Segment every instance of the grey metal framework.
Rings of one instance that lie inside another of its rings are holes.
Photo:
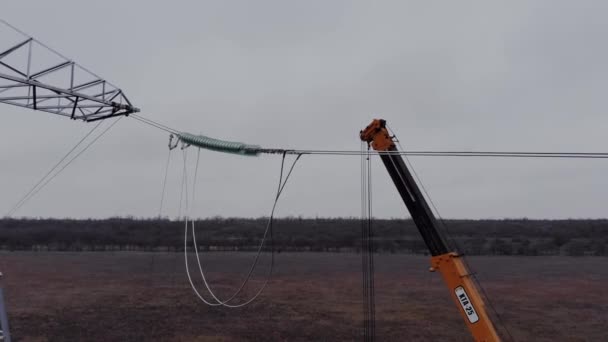
[[[122,90],[57,52],[49,47],[12,26],[0,18],[0,38],[0,102],[30,109],[43,111],[68,117],[75,120],[81,120],[89,122],[139,112],[138,108],[134,107]]]
[[[2,279],[3,275],[0,272],[0,330],[0,341],[5,342],[11,342],[11,337],[9,329],[8,319],[3,292]]]

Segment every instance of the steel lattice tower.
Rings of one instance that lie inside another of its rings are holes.
[[[0,102],[12,105],[69,117],[74,120],[93,121],[139,112],[138,108],[134,107],[122,90],[37,40],[0,19]]]

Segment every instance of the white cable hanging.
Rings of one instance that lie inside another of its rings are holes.
[[[212,306],[219,306],[219,303],[213,303],[206,300],[198,291],[192,280],[189,269],[188,260],[187,248],[187,244],[188,222],[186,214],[185,219],[184,244],[184,252],[186,271],[189,282],[191,287],[195,293],[198,298],[206,304]],[[187,170],[187,153],[184,149],[183,158],[184,163],[183,168],[181,186],[182,187],[180,195],[180,211],[178,215],[178,220],[181,215],[181,206],[183,198],[183,192],[185,187],[184,182],[188,179],[186,178]],[[187,202],[186,204],[186,211],[187,209]]]
[[[253,262],[245,279],[234,293],[228,298],[224,300],[219,299],[212,289],[207,279],[199,254],[194,220],[191,221],[192,227],[192,241],[200,274],[206,289],[215,302],[211,302],[205,299],[196,288],[192,279],[189,269],[187,247],[189,212],[189,208],[193,207],[195,202],[196,184],[198,173],[198,169],[200,158],[200,149],[199,147],[193,183],[192,198],[192,206],[188,206],[186,201],[186,209],[184,235],[184,256],[186,271],[190,285],[199,299],[206,304],[212,306],[223,306],[231,308],[237,308],[245,306],[249,304],[259,297],[268,284],[272,276],[274,265],[273,227],[274,213],[281,194],[295,166],[301,155],[298,155],[292,164],[283,182],[283,177],[285,158],[284,153],[281,163],[281,167],[278,188],[269,218],[264,233]],[[263,284],[253,296],[244,302],[237,304],[228,304],[232,301],[240,294],[250,280],[257,265],[266,241],[269,235],[271,240],[271,264],[266,278]],[[182,184],[187,184],[187,177],[186,156],[184,153],[184,170]]]

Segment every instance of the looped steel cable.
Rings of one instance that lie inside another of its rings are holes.
[[[187,244],[188,216],[186,216],[185,224],[184,243],[184,249],[186,268],[189,281],[193,289],[197,295],[205,304],[213,306],[223,306],[231,308],[237,308],[245,306],[249,304],[259,297],[268,284],[272,276],[274,265],[274,252],[273,231],[274,213],[279,199],[296,164],[302,155],[298,155],[292,164],[283,182],[283,178],[284,166],[286,154],[283,154],[280,173],[279,182],[276,195],[266,228],[253,262],[245,279],[231,297],[225,300],[219,299],[212,289],[208,281],[200,259],[195,229],[195,222],[191,220],[192,228],[192,233],[193,247],[196,257],[200,275],[208,292],[215,301],[213,304],[202,297],[194,285],[189,270],[187,254]],[[270,234],[271,258],[271,263],[268,274],[264,282],[257,292],[252,297],[246,301],[238,304],[228,304],[232,301],[240,294],[250,280],[257,265],[267,238]],[[200,148],[199,150],[193,183],[195,187],[198,170],[200,152]],[[193,188],[193,203],[194,205],[195,190]]]

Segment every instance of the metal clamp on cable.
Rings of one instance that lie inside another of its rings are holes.
[[[170,134],[169,139],[168,147],[170,151],[176,148],[178,148],[177,147],[179,143],[179,139],[175,139],[175,143],[174,140],[175,136],[172,134]]]

